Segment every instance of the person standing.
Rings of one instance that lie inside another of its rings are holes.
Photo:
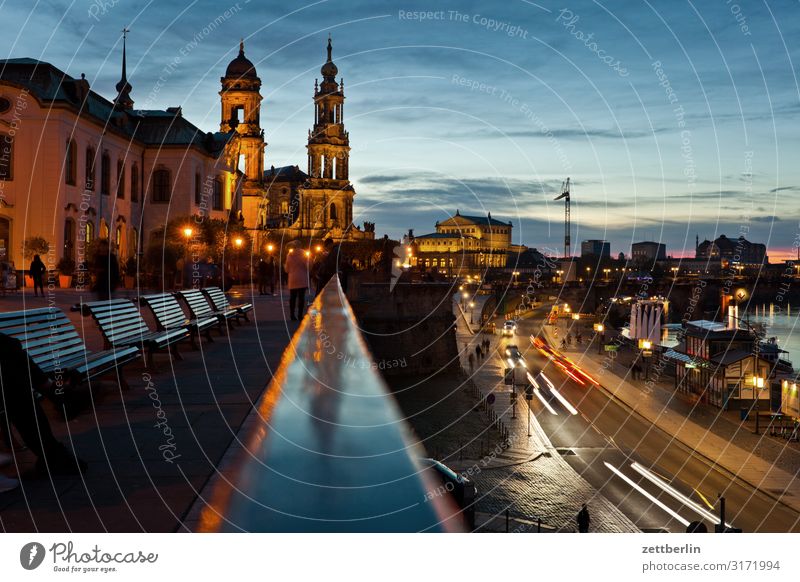
[[[585,502],[576,517],[579,533],[588,533],[591,520],[587,505]]]
[[[268,274],[269,266],[265,260],[261,258],[258,263],[257,269],[258,277],[259,291],[259,295],[266,295],[266,288],[268,281]]]
[[[44,298],[43,282],[45,274],[47,270],[39,255],[37,253],[34,257],[29,269],[30,273],[33,280],[35,296],[38,296],[38,290],[41,290],[42,295]]]
[[[286,259],[284,267],[288,275],[288,287],[290,291],[290,320],[301,320],[305,310],[305,295],[308,287],[309,275],[309,269],[308,258],[301,248],[294,241],[290,247]],[[297,308],[295,312],[295,305]]]

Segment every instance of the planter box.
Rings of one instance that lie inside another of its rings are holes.
[[[72,284],[72,280],[73,276],[71,275],[63,275],[59,274],[59,288],[70,288]]]

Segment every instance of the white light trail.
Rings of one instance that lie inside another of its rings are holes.
[[[534,388],[533,391],[536,396],[544,406],[550,413],[554,415],[559,415],[552,407],[544,398],[540,392],[538,388]]]
[[[661,479],[637,462],[635,462],[630,466],[649,481],[667,493],[675,499],[686,506],[693,511],[712,523],[719,523],[719,518],[715,515],[694,501],[682,494],[673,487]],[[730,523],[726,523],[726,527],[732,527]]]
[[[603,464],[610,469],[615,474],[625,481],[625,482],[667,513],[685,526],[689,526],[690,522],[657,499],[625,475],[618,469],[607,462]]]

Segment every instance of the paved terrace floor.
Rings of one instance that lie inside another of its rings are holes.
[[[162,532],[183,531],[182,521],[204,485],[215,473],[219,461],[234,438],[252,406],[268,384],[297,323],[285,320],[279,297],[251,295],[248,289],[235,289],[229,294],[232,302],[254,302],[251,322],[234,328],[229,337],[214,331],[214,343],[203,342],[199,351],[192,351],[187,341],[180,346],[183,361],[160,354],[156,356],[157,373],[146,370],[141,363],[130,364],[123,370],[131,390],[123,391],[113,376],[81,388],[88,398],[85,412],[66,423],[47,402],[46,411],[57,438],[73,446],[78,455],[89,463],[88,473],[82,477],[37,477],[32,474],[34,456],[27,449],[17,453],[17,466],[0,468],[7,477],[19,472],[22,485],[18,490],[0,494],[0,531],[80,532]],[[76,323],[90,349],[102,349],[102,341],[93,320],[68,311],[81,298],[77,292],[56,290],[55,302]],[[46,306],[48,299],[36,298],[26,292],[0,298],[0,312]],[[133,291],[121,291],[115,297],[133,296]]]

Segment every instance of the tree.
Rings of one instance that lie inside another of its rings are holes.
[[[49,244],[46,239],[40,236],[32,236],[24,240],[22,244],[22,251],[25,259],[32,259],[34,255],[46,255],[49,251]]]

